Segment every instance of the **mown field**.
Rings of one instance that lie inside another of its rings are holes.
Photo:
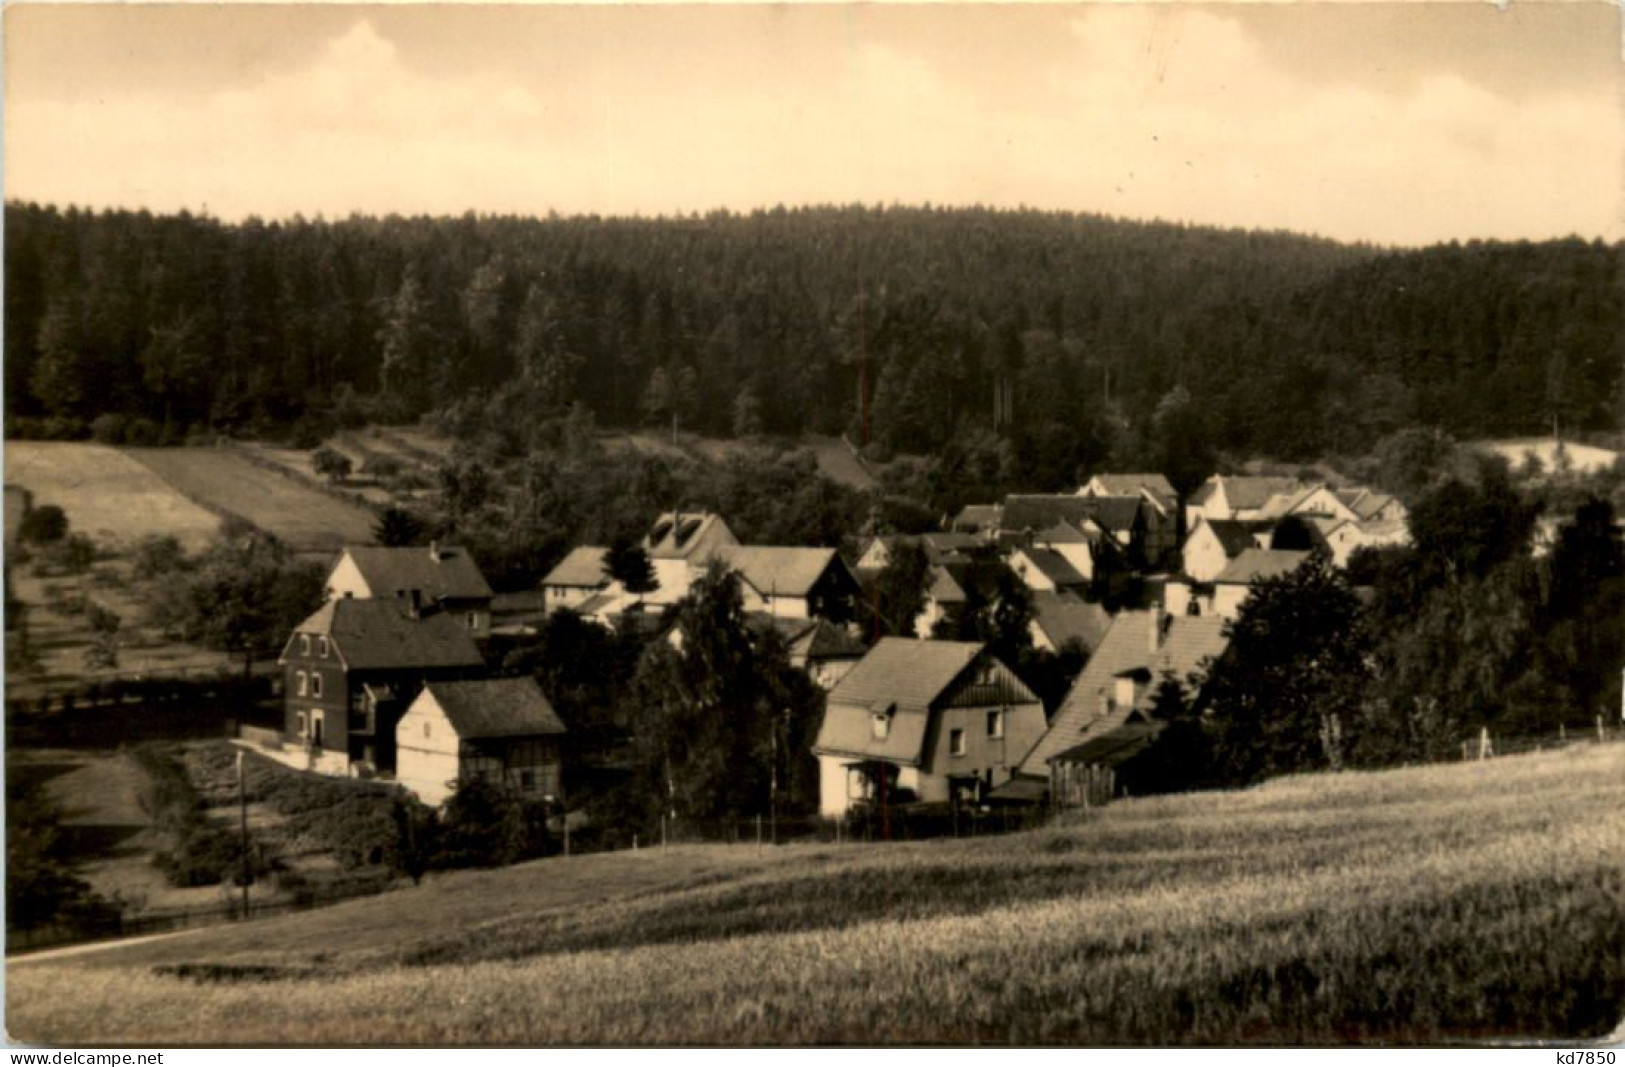
[[[23,486],[32,492],[35,506],[53,504],[63,509],[74,532],[87,534],[103,547],[126,547],[148,536],[174,535],[189,551],[202,548],[219,528],[219,518],[171,486],[163,477],[119,450],[104,445],[73,442],[9,441],[5,443],[5,481]]]
[[[15,1039],[64,1044],[265,1044],[810,1043],[1325,1044],[1591,1038],[1611,1032],[1625,1008],[1625,745],[1593,745],[1484,763],[1282,780],[1251,791],[1124,802],[1081,824],[1004,837],[882,846],[696,846],[550,860],[502,871],[457,875],[325,911],[51,962],[13,964],[7,976],[8,1028]]]
[[[374,515],[363,506],[342,500],[295,479],[259,466],[229,449],[187,448],[126,448],[122,452],[141,464],[186,497],[216,512],[235,514],[278,536],[299,552],[335,552],[346,543],[371,543]]]

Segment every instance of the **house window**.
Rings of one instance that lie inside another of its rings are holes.
[[[1000,710],[989,710],[986,715],[987,729],[987,737],[997,739],[1004,737],[1004,712]]]
[[[318,698],[322,696],[322,675],[318,672],[312,672],[310,677],[311,683],[311,695]]]
[[[949,735],[950,754],[954,756],[962,756],[966,754],[965,730],[956,728],[950,730]]]
[[[431,725],[427,720],[423,724],[423,734],[424,738],[429,738],[431,733]]]
[[[306,656],[310,655],[311,649],[310,636],[307,634],[300,634],[300,643],[301,655]]]
[[[478,614],[471,612],[467,614],[467,625],[470,630],[478,630]]]
[[[519,784],[521,792],[534,792],[536,788],[536,772],[532,769],[523,769],[519,775]]]
[[[878,740],[884,740],[889,736],[890,716],[882,713],[872,716],[872,736]]]
[[[296,691],[297,695],[302,697],[308,695],[308,677],[307,672],[301,670],[296,672]]]
[[[302,737],[307,736],[308,730],[308,723],[306,713],[301,711],[296,714],[297,736]]]
[[[318,640],[318,645],[319,655],[323,658],[329,657],[330,651],[330,642],[327,636],[321,636]]]

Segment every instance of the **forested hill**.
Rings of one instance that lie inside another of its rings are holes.
[[[1625,306],[1620,247],[1586,243],[1482,244],[1400,253],[1297,237],[1047,213],[917,208],[818,208],[673,219],[369,218],[232,225],[184,214],[96,213],[11,203],[6,210],[5,369],[9,418],[55,418],[60,429],[111,411],[148,417],[176,436],[193,427],[259,430],[359,403],[375,415],[402,418],[506,389],[543,411],[583,400],[603,425],[677,421],[696,432],[862,432],[864,402],[874,438],[901,449],[931,451],[996,428],[1031,468],[1063,479],[1077,466],[1177,438],[1202,448],[1290,457],[1359,449],[1401,424],[1433,423],[1461,436],[1534,432],[1558,414],[1567,428],[1613,429],[1621,415]]]

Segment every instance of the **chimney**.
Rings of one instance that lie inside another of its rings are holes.
[[[408,591],[407,602],[407,615],[413,619],[420,619],[422,615],[422,595],[420,590],[414,589]]]
[[[1153,603],[1149,613],[1150,621],[1148,643],[1148,652],[1153,655],[1160,651],[1165,618],[1162,603]]]
[[[429,547],[429,555],[431,560],[438,563],[442,558],[438,540],[431,540]]]

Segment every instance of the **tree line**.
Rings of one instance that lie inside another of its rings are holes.
[[[404,419],[501,398],[537,417],[560,417],[577,402],[602,426],[660,425],[716,435],[843,433],[883,450],[941,454],[983,434],[998,441],[1041,489],[1063,486],[1081,465],[1209,451],[1290,459],[1359,451],[1405,425],[1433,425],[1458,437],[1618,428],[1625,346],[1621,248],[1593,242],[1475,243],[1401,252],[1288,236],[1025,210],[829,207],[671,218],[363,217],[228,224],[205,216],[91,211],[7,204],[5,383],[11,431],[70,436],[112,412],[142,439],[180,440],[193,431],[263,434],[337,418]]]

